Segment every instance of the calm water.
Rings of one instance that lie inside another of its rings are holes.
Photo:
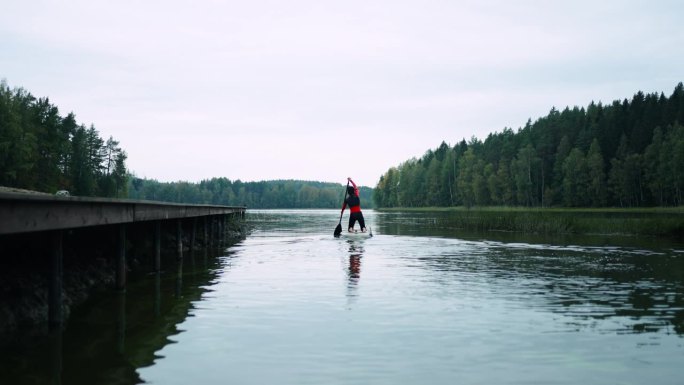
[[[306,211],[251,211],[248,218],[256,228],[248,238],[216,256],[197,257],[184,261],[182,270],[138,277],[125,296],[105,293],[72,316],[65,332],[26,346],[5,347],[1,358],[10,383],[59,383],[256,384],[682,384],[684,353],[684,245],[669,242],[601,237],[541,239],[512,234],[467,234],[445,229],[449,214],[364,213],[375,235],[371,238],[332,238],[339,210]]]

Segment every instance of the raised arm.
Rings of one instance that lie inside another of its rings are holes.
[[[353,180],[349,177],[348,176],[348,181],[350,182],[353,187],[355,192],[355,196],[359,197],[359,190]]]

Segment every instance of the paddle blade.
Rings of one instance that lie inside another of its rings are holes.
[[[334,232],[334,237],[339,237],[342,231],[342,227],[340,222],[335,229]]]

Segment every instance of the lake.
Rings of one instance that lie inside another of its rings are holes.
[[[125,295],[104,291],[73,313],[63,332],[44,337],[20,338],[3,346],[1,367],[9,383],[52,383],[259,384],[681,384],[684,355],[684,246],[679,241],[596,236],[548,238],[511,233],[467,233],[448,227],[450,213],[363,212],[374,237],[331,237],[339,216],[339,210],[249,210],[248,220],[254,229],[246,239],[221,252],[191,257],[162,273],[135,275]]]

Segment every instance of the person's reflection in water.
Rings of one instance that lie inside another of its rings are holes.
[[[360,278],[361,268],[361,261],[364,251],[362,245],[356,244],[351,240],[349,243],[349,260],[347,272],[348,281],[347,286],[347,296],[350,300],[358,296],[357,290]]]

